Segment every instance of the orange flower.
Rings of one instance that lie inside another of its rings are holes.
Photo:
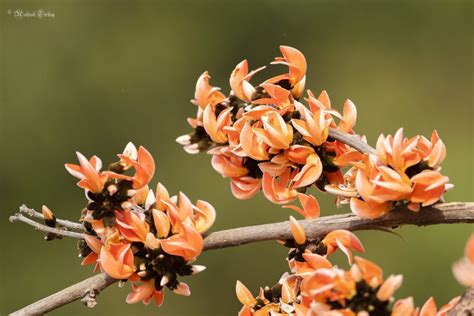
[[[327,139],[329,131],[329,124],[325,117],[323,110],[318,110],[311,112],[305,108],[303,114],[304,119],[293,119],[292,122],[293,125],[296,130],[303,135],[304,139],[310,143],[316,146],[320,146]]]
[[[161,246],[166,253],[173,255],[182,257],[186,260],[190,260],[196,258],[201,252],[203,248],[204,243],[201,234],[187,221],[181,222],[182,231],[178,234],[170,237],[166,239],[160,240]]]
[[[227,136],[224,130],[224,128],[231,125],[231,112],[232,108],[228,108],[219,113],[217,118],[210,104],[204,109],[203,120],[203,125],[207,133],[215,143],[225,143],[227,140]]]
[[[411,178],[411,180],[414,184],[409,200],[414,203],[419,203],[423,206],[431,205],[440,200],[444,192],[450,187],[448,183],[450,178],[441,175],[438,171],[433,171],[425,170]]]
[[[243,316],[255,315],[255,316],[278,315],[289,315],[287,313],[291,307],[290,303],[294,300],[296,295],[295,282],[289,281],[285,274],[283,275],[279,282],[275,286],[270,289],[269,287],[261,288],[258,296],[255,298],[249,290],[239,281],[236,282],[236,293],[237,297],[243,306],[238,315]],[[275,302],[280,301],[280,304]]]
[[[101,192],[107,180],[107,176],[103,173],[99,172],[102,166],[102,161],[96,156],[92,156],[90,160],[86,160],[88,159],[80,153],[76,152],[80,165],[68,164],[64,164],[68,172],[75,177],[81,180],[76,184],[80,187],[95,193]]]
[[[240,136],[240,145],[245,154],[253,159],[260,161],[266,160],[269,158],[268,149],[268,145],[265,144],[262,139],[258,138],[255,133],[254,128],[262,127],[260,126],[262,125],[258,122],[252,126],[247,122],[242,129]]]
[[[285,123],[282,117],[275,111],[271,111],[262,116],[261,119],[263,124],[263,128],[253,128],[253,132],[264,142],[269,146],[275,149],[285,149],[289,148],[293,138],[293,131],[290,125]]]
[[[283,206],[285,208],[289,208],[294,210],[301,214],[305,219],[316,218],[320,217],[320,207],[318,202],[314,196],[308,195],[302,193],[298,193],[298,195],[299,201],[302,207],[302,208],[293,205],[289,205]]]
[[[199,233],[204,233],[214,224],[216,217],[216,212],[214,207],[209,203],[205,201],[198,200],[193,208],[194,212],[192,219],[194,226]]]
[[[428,166],[436,170],[438,169],[440,165],[446,157],[446,148],[444,144],[441,139],[440,139],[436,130],[434,130],[431,137],[431,142],[424,137],[423,136],[419,139],[418,148],[422,159],[427,162]]]
[[[351,100],[347,99],[344,104],[343,110],[343,114],[337,128],[342,131],[347,133],[351,133],[356,121],[357,115],[357,111],[355,106]]]
[[[136,147],[132,142],[128,142],[122,154],[122,155],[127,157],[131,160],[137,160],[138,156],[138,152]],[[127,170],[134,166],[133,165],[122,159],[120,161],[120,165],[122,166],[124,170]]]
[[[257,179],[247,176],[242,177],[231,178],[231,189],[234,196],[239,199],[248,199],[254,196],[261,188],[261,179]]]
[[[331,102],[328,94],[326,90],[323,90],[317,98],[315,96],[311,90],[307,90],[308,96],[308,98],[305,98],[310,107],[311,111],[315,111],[319,109],[329,111],[327,112],[332,113],[337,116],[341,116],[340,115],[337,111],[332,112],[331,106]]]
[[[469,238],[464,250],[464,256],[465,257],[453,264],[452,270],[455,277],[458,282],[463,285],[467,287],[474,287],[474,232]]]
[[[130,248],[131,244],[118,243],[118,244],[110,243],[102,246],[99,257],[100,262],[100,266],[107,274],[113,278],[118,279],[126,279],[132,275],[135,269],[134,266],[134,256]]]
[[[273,177],[277,177],[282,175],[289,167],[293,167],[294,166],[284,155],[280,154],[274,156],[270,161],[266,162],[259,162],[258,166],[262,173],[265,173]]]
[[[315,270],[322,269],[330,269],[333,267],[326,257],[321,255],[307,252],[302,255],[304,259],[304,262],[295,261],[291,264],[293,265],[295,274],[300,276],[310,274]]]
[[[156,189],[155,206],[158,210],[162,211],[166,210],[167,206],[164,202],[168,201],[170,197],[168,192],[166,188],[163,184],[159,183],[158,182]]]
[[[233,71],[230,77],[229,83],[232,90],[235,95],[240,99],[246,102],[251,102],[252,98],[252,94],[255,92],[255,88],[248,82],[251,78],[251,77],[266,67],[261,67],[248,73],[248,60],[244,60],[238,64]]]
[[[335,252],[336,249],[339,248],[344,252],[347,257],[350,265],[352,262],[352,254],[350,249],[360,252],[364,252],[365,250],[362,244],[358,238],[352,233],[346,230],[335,230],[328,233],[322,242],[327,248],[327,255],[330,255]]]
[[[268,83],[265,83],[260,86],[265,89],[264,90],[269,96],[269,98],[265,97],[252,101],[253,104],[272,104],[278,107],[278,109],[283,110],[282,114],[283,114],[292,109],[292,101],[290,91],[287,90],[277,85]]]
[[[294,97],[298,98],[302,95],[304,88],[306,77],[307,64],[304,55],[298,50],[294,48],[289,46],[285,46],[281,45],[280,50],[283,56],[284,57],[276,57],[274,62],[271,64],[282,64],[288,66],[289,70],[288,74],[281,75],[271,78],[265,82],[275,83],[279,82],[283,80],[289,80],[291,87],[291,91]]]
[[[392,201],[404,199],[408,197],[412,190],[410,181],[404,173],[394,171],[394,170],[384,166],[376,166],[370,158],[365,158],[363,167],[357,171],[355,181],[355,187],[358,193],[363,199],[351,198],[350,205],[353,212],[357,215],[364,218],[375,218],[383,215],[392,209]]]
[[[333,160],[334,164],[340,167],[344,167],[351,164],[355,164],[363,159],[363,154],[357,150],[339,141],[334,141],[334,147],[336,156]],[[366,138],[362,136],[361,140],[366,142]]]
[[[297,191],[289,184],[290,180],[295,176],[291,174],[291,170],[288,168],[281,176],[277,177],[273,177],[267,173],[263,173],[262,182],[262,189],[265,195],[265,197],[274,203],[279,204],[285,204],[294,200],[297,196]]]
[[[121,235],[126,239],[131,242],[146,242],[146,236],[149,231],[149,225],[146,223],[144,214],[139,214],[133,211],[121,211],[123,212],[116,211],[115,214],[116,218],[116,222]]]
[[[81,263],[82,266],[91,264],[95,264],[94,273],[99,267],[98,260],[102,245],[102,243],[99,239],[88,234],[84,234],[83,236],[85,241],[87,245],[91,251],[84,259]]]
[[[294,183],[293,188],[299,188],[309,186],[316,182],[320,177],[322,173],[323,169],[322,163],[318,155],[314,154],[309,154],[306,159],[306,163],[296,175],[293,179]]]
[[[123,179],[128,180],[133,182],[133,189],[139,189],[147,185],[153,176],[155,171],[155,166],[153,158],[149,152],[144,147],[140,146],[137,155],[137,159],[135,160],[128,156],[124,154],[120,154],[118,155],[121,160],[135,168],[135,173],[133,177],[128,176],[111,172],[106,173],[113,178],[119,179]]]
[[[164,212],[157,209],[152,209],[152,212],[153,222],[155,226],[156,232],[156,236],[160,238],[165,238],[169,235],[171,227],[171,222],[167,214]],[[148,235],[150,233],[147,233],[147,237]]]
[[[301,286],[302,304],[309,306],[311,301],[337,301],[352,297],[356,292],[356,284],[349,274],[337,269],[317,269],[311,274],[303,279]]]
[[[238,178],[247,175],[248,171],[243,165],[244,159],[232,153],[228,153],[225,155],[221,154],[217,155],[213,155],[211,162],[214,169],[224,177]]]
[[[284,152],[285,157],[290,161],[298,164],[302,164],[302,165],[306,164],[307,158],[309,155],[315,153],[314,149],[310,147],[301,145],[292,145],[286,150]]]
[[[404,172],[408,168],[418,163],[421,159],[419,153],[414,150],[418,143],[419,135],[410,139],[405,138],[403,134],[403,128],[399,128],[393,137],[389,135],[385,138],[383,134],[379,136],[376,147],[378,154],[378,156],[382,161],[391,166],[398,171]]]
[[[347,99],[344,104],[343,108],[343,112],[342,116],[337,110],[331,108],[331,102],[329,96],[325,90],[323,90],[317,99],[312,92],[308,89],[308,98],[305,99],[308,103],[310,107],[310,111],[314,113],[319,110],[323,110],[325,117],[329,122],[330,127],[339,129],[340,130],[352,134],[355,124],[357,116],[357,111],[355,106],[351,100]],[[336,124],[334,118],[339,119],[339,124]]]
[[[216,87],[212,87],[209,83],[210,76],[206,70],[198,79],[196,85],[195,94],[195,98],[191,102],[199,106],[203,111],[209,104],[214,110],[215,105],[221,102],[225,99],[225,96],[219,91],[220,89]]]
[[[151,279],[145,282],[141,285],[132,284],[132,292],[127,296],[126,301],[129,304],[134,304],[143,301],[143,304],[148,305],[153,297],[157,306],[161,306],[164,298],[164,294],[162,290],[159,291],[155,289],[155,279]]]

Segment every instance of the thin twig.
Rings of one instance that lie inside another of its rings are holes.
[[[353,135],[348,134],[333,128],[329,128],[329,136],[344,143],[349,146],[359,151],[360,152],[370,154],[376,154],[376,150],[372,147],[360,139],[359,136]]]
[[[57,235],[64,236],[81,239],[83,238],[83,234],[81,233],[66,230],[59,228],[54,228],[44,225],[24,216],[21,213],[17,213],[9,217],[9,221],[13,223],[16,222],[22,222],[34,227],[36,230],[44,232],[52,233]]]
[[[314,237],[323,237],[329,232],[336,229],[344,229],[353,231],[358,230],[395,228],[402,225],[415,225],[419,226],[450,223],[474,223],[474,202],[455,202],[451,203],[444,203],[425,208],[416,214],[403,207],[399,207],[385,216],[370,220],[363,219],[351,214],[328,216],[317,219],[305,220],[300,221],[306,232],[307,236]],[[283,240],[292,238],[289,222],[284,222],[231,229],[212,233],[205,237],[205,243],[204,250],[210,250],[237,246],[254,242],[269,240]],[[85,297],[91,293],[96,294],[117,280],[109,279],[103,274],[92,277],[17,311],[11,315],[32,315],[41,314],[53,310],[71,302]]]
[[[84,226],[80,223],[62,219],[57,218],[56,221],[60,226],[70,229],[80,230],[84,231]],[[43,217],[42,213],[38,212],[33,209],[28,207],[25,204],[21,205],[19,209],[20,213],[22,213],[31,217],[40,219],[44,220],[44,215]]]

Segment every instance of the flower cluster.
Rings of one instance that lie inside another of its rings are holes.
[[[177,196],[171,196],[162,184],[158,183],[155,191],[149,189],[148,184],[153,176],[155,169],[154,159],[144,147],[137,148],[130,142],[119,156],[120,160],[110,165],[108,171],[100,171],[102,164],[100,159],[95,156],[88,160],[78,152],[79,165],[66,164],[66,169],[74,176],[80,179],[78,185],[85,190],[88,203],[82,213],[82,220],[86,233],[78,245],[80,256],[84,258],[82,265],[94,264],[113,278],[132,281],[133,290],[125,300],[129,303],[136,303],[140,301],[147,305],[152,298],[160,306],[163,301],[163,288],[166,287],[177,294],[190,295],[189,287],[185,283],[178,281],[178,276],[191,275],[202,271],[205,267],[191,264],[201,252],[204,244],[202,234],[210,228],[215,220],[215,210],[208,202],[198,200],[194,206],[185,194],[180,192]]]
[[[395,291],[402,285],[403,275],[391,275],[384,280],[382,269],[374,263],[361,257],[355,257],[355,262],[347,271],[332,265],[327,256],[330,252],[328,247],[327,251],[322,247],[307,247],[302,252],[300,246],[306,243],[306,237],[303,229],[295,220],[291,218],[291,227],[296,247],[290,250],[288,261],[291,272],[285,273],[273,287],[260,288],[258,296],[254,297],[251,293],[241,282],[237,280],[236,289],[237,298],[243,305],[238,316],[294,315],[299,316],[364,316],[373,315],[382,316],[386,315],[401,316],[436,316],[446,315],[458,301],[460,297],[455,298],[438,310],[432,297],[420,309],[416,308],[412,297],[398,300],[393,304]],[[329,234],[322,240],[323,245],[325,240],[332,239],[334,243],[325,243],[336,245],[347,254],[351,262],[352,256],[346,246],[351,245],[355,249],[363,247],[354,235],[346,231],[336,231]]]
[[[299,197],[301,202],[308,201],[307,189],[313,186],[322,191],[337,195],[338,204],[350,202],[352,210],[360,216],[370,218],[382,215],[391,209],[395,202],[408,202],[410,209],[417,211],[419,207],[435,203],[450,186],[447,177],[441,175],[439,166],[446,154],[445,146],[435,131],[430,141],[420,135],[406,140],[401,129],[393,136],[379,136],[376,153],[364,154],[331,136],[331,132],[338,131],[352,136],[360,142],[366,142],[365,137],[356,134],[354,130],[357,114],[356,106],[350,100],[346,100],[341,113],[334,109],[326,91],[321,92],[318,97],[309,90],[303,99],[307,105],[301,104],[305,86],[307,65],[304,55],[296,49],[288,46],[279,46],[283,57],[277,57],[273,63],[288,66],[288,72],[268,79],[256,86],[250,83],[251,78],[265,67],[250,71],[247,60],[240,62],[233,71],[229,80],[231,91],[227,98],[218,88],[211,86],[209,72],[204,72],[198,79],[193,102],[198,108],[196,117],[187,119],[194,132],[178,137],[177,142],[184,146],[185,151],[192,154],[206,150],[212,157],[212,167],[223,176],[230,178],[231,190],[236,198],[247,199],[262,190],[266,198],[275,204],[287,204]],[[319,211],[307,213],[303,210],[303,215],[307,218],[319,216]],[[351,167],[346,174],[342,172],[344,167]]]
[[[301,273],[285,273],[275,286],[260,288],[259,294],[256,298],[241,282],[237,281],[236,288],[237,297],[243,305],[238,316],[294,315],[299,316],[364,316],[373,315],[382,316],[386,315],[399,316],[442,316],[447,314],[461,298],[456,297],[438,310],[432,297],[420,308],[415,308],[412,296],[394,301],[393,294],[401,285],[403,279],[401,275],[391,275],[384,280],[382,269],[374,263],[360,257],[355,257],[355,262],[347,271],[332,265],[327,259],[316,254],[305,255],[307,265],[312,269]]]
[[[338,202],[349,203],[353,212],[358,215],[365,218],[373,218],[378,217],[390,211],[396,203],[406,202],[409,209],[416,212],[423,206],[431,205],[440,200],[445,191],[453,187],[449,182],[449,178],[440,173],[440,165],[446,155],[446,150],[436,131],[432,132],[431,141],[421,135],[410,138],[404,138],[403,129],[399,129],[394,135],[380,136],[377,142],[376,155],[361,155],[361,160],[351,161],[350,153],[346,153],[336,158],[334,162],[340,166],[353,165],[344,176],[344,182],[338,185],[331,184],[326,186],[326,190],[338,196]]]

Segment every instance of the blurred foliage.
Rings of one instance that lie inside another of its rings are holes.
[[[85,202],[83,194],[63,168],[64,162],[74,162],[76,149],[87,155],[98,154],[106,163],[130,141],[146,146],[157,159],[156,180],[165,184],[171,192],[185,191],[191,198],[209,200],[219,211],[214,230],[288,219],[290,212],[264,200],[261,195],[249,201],[233,199],[227,181],[213,171],[208,155],[189,156],[173,141],[176,137],[189,131],[185,118],[195,114],[196,107],[188,102],[193,97],[195,81],[204,70],[210,70],[213,83],[227,91],[229,73],[240,60],[248,58],[252,68],[266,64],[279,54],[278,44],[291,45],[303,51],[309,63],[307,86],[316,92],[326,88],[339,110],[345,98],[351,98],[359,110],[358,129],[373,145],[379,133],[393,133],[402,125],[407,135],[418,133],[429,135],[435,127],[447,145],[448,155],[442,170],[457,187],[445,196],[448,201],[473,200],[473,186],[472,1],[124,1],[1,1],[1,142],[2,148],[0,186],[2,205],[1,213],[0,314],[5,314],[89,276],[92,267],[82,268],[75,249],[75,241],[67,239],[46,243],[38,232],[22,224],[9,225],[7,218],[22,202],[38,209],[45,203],[61,218],[77,219]],[[259,285],[274,284],[286,269],[285,250],[273,241],[236,248],[203,253],[197,262],[208,267],[205,272],[183,281],[190,283],[193,295],[188,299],[166,292],[163,308],[126,305],[124,301],[130,286],[120,289],[114,286],[100,294],[98,306],[89,313],[97,315],[235,315],[240,306],[234,295],[235,279],[241,279],[255,294]],[[413,295],[419,305],[432,294],[440,304],[463,291],[451,275],[451,263],[461,256],[464,244],[473,227],[466,225],[421,228],[407,227],[397,230],[401,238],[378,231],[358,233],[367,248],[366,257],[379,263],[387,273],[402,273],[406,279],[397,297]],[[55,13],[55,19],[16,19],[5,12],[10,9],[35,10],[42,9]],[[76,302],[51,313],[55,315],[79,315],[88,312],[81,303]],[[319,195],[324,216],[336,212],[331,197]],[[335,261],[346,268],[348,264],[339,256]]]

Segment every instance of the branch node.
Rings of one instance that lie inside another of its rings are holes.
[[[98,303],[96,299],[96,298],[99,293],[100,292],[96,289],[91,289],[87,291],[84,296],[81,300],[81,302],[89,308],[94,308]]]
[[[16,214],[10,216],[9,219],[10,222],[13,223],[17,222],[18,220],[18,213],[14,213]]]
[[[34,212],[35,212],[34,210],[29,208],[24,204],[22,204],[19,208],[20,213],[24,213],[30,216],[30,217],[34,216]]]

